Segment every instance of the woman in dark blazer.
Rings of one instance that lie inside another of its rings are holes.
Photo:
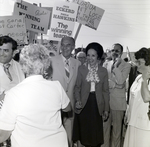
[[[95,42],[89,44],[86,48],[87,62],[79,67],[78,72],[77,79],[74,91],[74,95],[76,103],[75,104],[75,117],[73,129],[73,141],[80,141],[82,145],[86,146],[87,147],[100,147],[103,143],[103,120],[106,121],[109,115],[109,94],[108,79],[108,75],[107,70],[103,67],[99,65],[99,61],[101,58],[103,54],[103,47],[99,44]]]

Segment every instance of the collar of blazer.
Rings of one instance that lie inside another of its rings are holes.
[[[85,64],[80,66],[80,70],[81,68],[82,72],[86,73],[84,74],[87,75],[89,71],[87,64],[88,65],[86,62]],[[103,73],[105,68],[99,65],[98,66],[98,70],[97,70],[99,77],[101,73],[102,75]]]
[[[125,62],[123,59],[118,67],[120,70],[124,69],[125,67],[129,65],[130,67],[130,64],[126,62]]]
[[[75,68],[75,63],[72,57],[69,58],[69,71],[70,75],[68,79],[67,79],[65,71],[64,64],[62,57],[62,55],[58,55],[60,56],[57,58],[62,58],[58,60],[57,61],[59,65],[58,66],[60,67],[57,67],[61,69],[59,70],[64,72],[63,73],[65,80],[69,80],[70,81],[73,76]]]

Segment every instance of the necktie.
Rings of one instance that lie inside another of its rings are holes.
[[[112,71],[114,68],[114,66],[116,62],[116,60],[115,60],[112,65]]]
[[[69,61],[67,59],[65,62],[65,69],[66,75],[69,79],[70,72],[69,74]]]
[[[9,79],[12,81],[12,77],[9,71],[10,64],[8,63],[9,64],[5,64],[3,65],[4,69],[5,72]]]

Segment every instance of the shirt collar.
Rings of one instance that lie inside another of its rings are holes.
[[[6,63],[7,64],[8,64],[12,65],[13,63],[12,59],[10,62]],[[2,63],[0,63],[1,66],[5,65]]]
[[[29,82],[32,81],[39,81],[44,80],[43,76],[41,75],[32,75],[28,77],[23,80],[22,83],[25,83],[29,81]],[[46,79],[45,78],[45,80],[46,80]]]
[[[97,71],[98,69],[98,62],[94,67]],[[91,70],[92,69],[89,63],[88,65],[88,69]]]
[[[70,65],[70,59],[71,58],[67,59],[61,54],[64,64],[66,60],[68,60]]]

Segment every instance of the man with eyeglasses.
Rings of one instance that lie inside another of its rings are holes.
[[[107,69],[109,77],[109,82],[110,100],[110,115],[109,119],[105,122],[104,123],[104,145],[101,146],[104,147],[110,147],[110,135],[112,134],[112,139],[111,137],[112,143],[111,147],[120,147],[121,143],[121,142],[122,122],[127,105],[126,99],[126,95],[125,86],[126,80],[130,71],[131,65],[123,60],[121,57],[123,53],[123,47],[121,44],[117,43],[115,44],[114,44],[112,48],[111,53],[112,60],[110,61],[109,61],[103,65]],[[109,132],[111,132],[111,124],[112,126],[112,133]]]
[[[77,53],[76,57],[81,63],[82,66],[86,61],[86,56],[85,52],[81,51]]]

